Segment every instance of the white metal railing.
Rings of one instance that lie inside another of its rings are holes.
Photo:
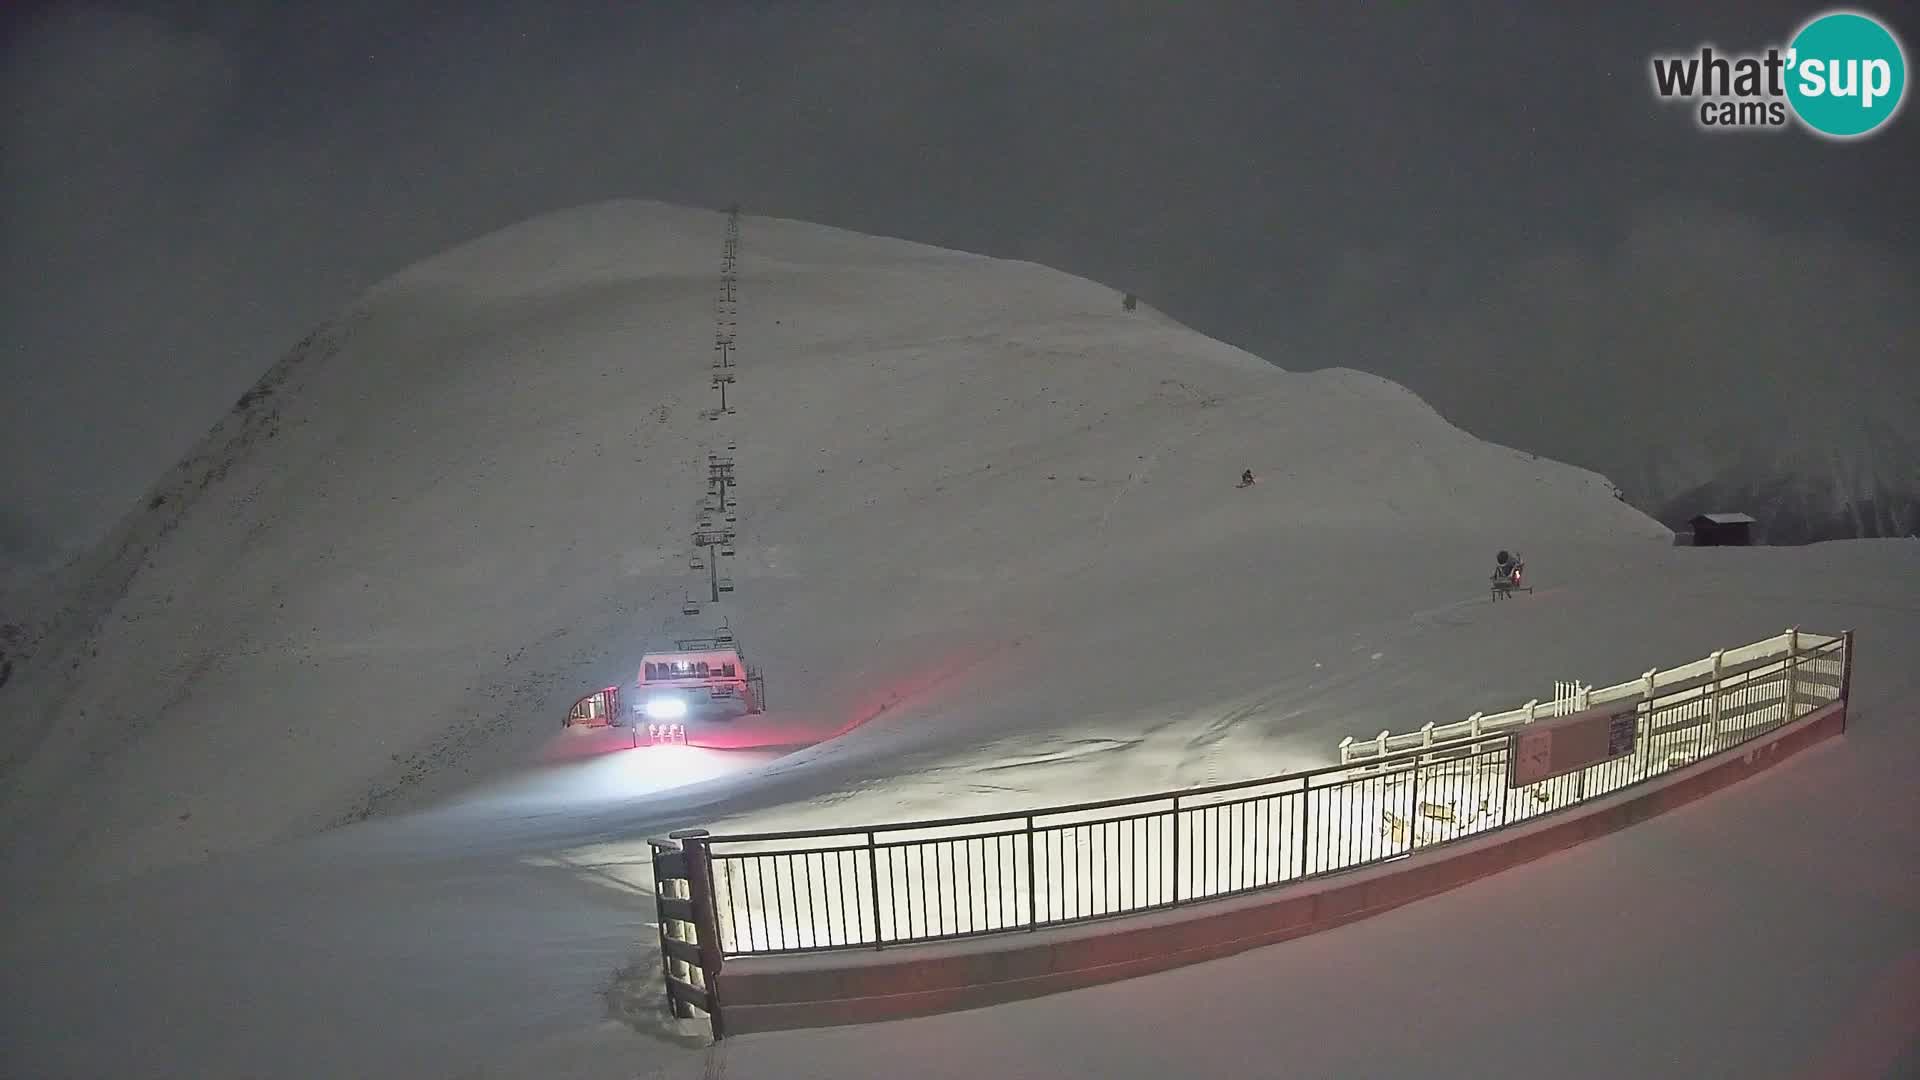
[[[1593,704],[1612,694],[1611,711],[1633,711],[1636,733],[1631,752],[1535,783],[1512,784],[1513,724],[1498,717],[1480,717],[1483,736],[1402,750],[1380,759],[1196,788],[968,817],[686,839],[692,899],[668,905],[705,913],[697,947],[673,944],[686,964],[703,955],[715,965],[742,955],[874,948],[1014,932],[1166,909],[1374,865],[1552,813],[1649,781],[1745,744],[1845,698],[1850,666],[1850,637],[1789,634],[1785,641],[1756,643],[1615,688],[1573,687],[1568,702]]]
[[[1494,714],[1475,713],[1463,721],[1445,724],[1428,723],[1416,731],[1394,734],[1385,730],[1366,740],[1345,737],[1338,746],[1341,765],[1361,764],[1401,751],[1465,740],[1615,701],[1653,696],[1675,685],[1706,679],[1699,694],[1712,700],[1722,672],[1767,660],[1767,667],[1784,666],[1836,640],[1838,636],[1807,633],[1791,628],[1778,636],[1730,649],[1717,650],[1705,658],[1667,670],[1650,670],[1634,680],[1598,689],[1576,681],[1556,682],[1554,698],[1549,701],[1531,700],[1518,708]]]
[[[1554,698],[1542,706],[1542,712],[1549,716],[1564,716],[1580,710],[1586,707],[1586,696],[1593,688],[1575,681],[1556,681]]]

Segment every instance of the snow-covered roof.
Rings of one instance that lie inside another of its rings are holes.
[[[1706,521],[1716,524],[1757,524],[1756,519],[1743,513],[1708,513],[1695,516],[1693,522]]]

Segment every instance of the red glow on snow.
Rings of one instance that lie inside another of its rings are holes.
[[[949,651],[912,668],[897,669],[887,680],[866,686],[844,712],[845,721],[832,735],[837,736],[867,723],[903,705],[920,705],[936,699],[943,692],[952,692],[967,674],[981,667],[1005,646],[974,645]]]
[[[631,749],[636,745],[632,728],[603,726],[591,728],[581,727],[565,729],[546,743],[538,755],[538,760],[544,763],[555,763],[584,760]]]

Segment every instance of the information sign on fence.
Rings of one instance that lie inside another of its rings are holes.
[[[1577,771],[1632,753],[1636,747],[1637,702],[1617,702],[1525,726],[1511,733],[1509,788],[1524,787]]]

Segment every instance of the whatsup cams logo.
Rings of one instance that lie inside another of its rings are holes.
[[[1784,47],[1772,45],[1761,52],[1727,53],[1709,44],[1685,55],[1655,55],[1651,61],[1652,86],[1660,100],[1688,102],[1698,127],[1715,131],[1783,128],[1795,121],[1815,134],[1829,139],[1854,139],[1883,130],[1900,111],[1906,86],[1906,59],[1901,43],[1884,22],[1856,11],[1830,11],[1805,22]]]

